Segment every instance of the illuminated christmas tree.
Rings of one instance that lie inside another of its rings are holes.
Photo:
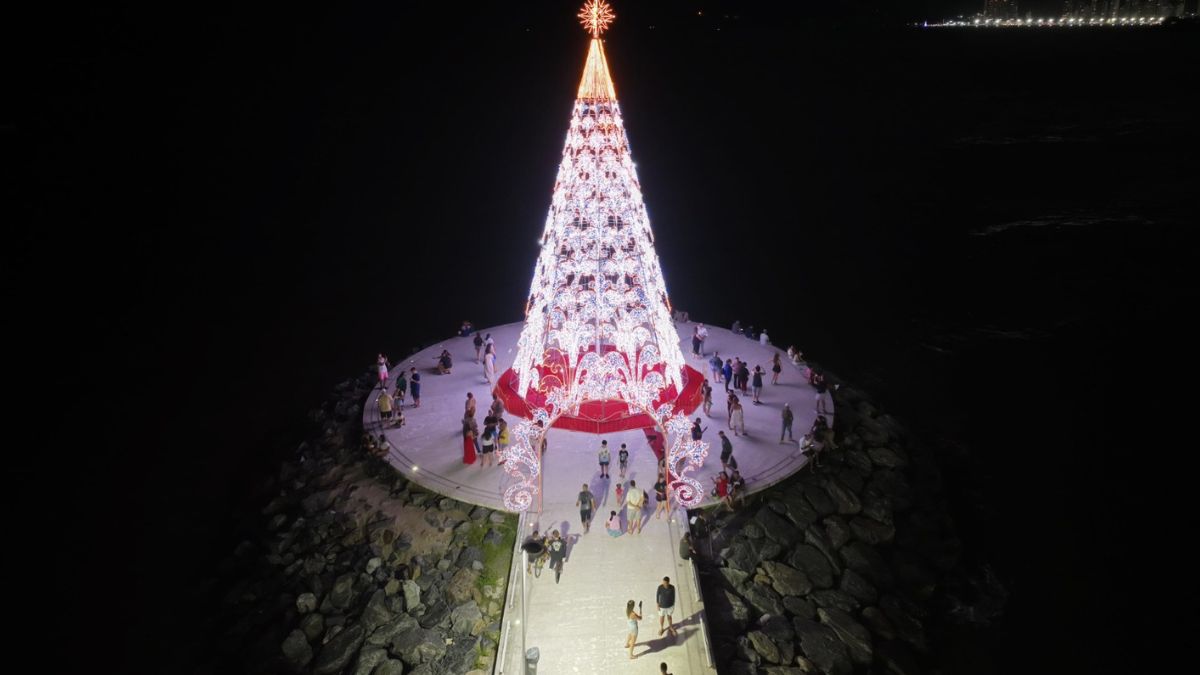
[[[699,406],[702,375],[685,364],[636,171],[600,36],[615,17],[603,0],[589,0],[578,16],[592,37],[572,114],[526,308],[526,317],[514,365],[501,379],[496,389],[510,411],[542,424],[528,423],[517,430],[518,441],[506,466],[524,480],[523,490],[514,485],[510,507],[527,508],[534,480],[540,474],[539,457],[530,451],[546,428],[555,427],[597,433],[650,428],[686,437],[688,422],[682,417]],[[685,503],[699,499],[699,484],[681,476],[688,467],[671,465],[675,491]],[[687,458],[703,460],[706,444],[680,443]]]

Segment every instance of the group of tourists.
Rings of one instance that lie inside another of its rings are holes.
[[[381,426],[385,428],[390,427],[398,428],[404,426],[405,420],[403,409],[407,395],[411,392],[413,402],[412,407],[420,407],[421,385],[421,378],[415,367],[411,368],[407,377],[402,368],[398,373],[391,393],[389,393],[389,363],[387,357],[381,353],[377,356],[377,364],[380,380],[380,392],[377,396],[375,401],[380,414]]]
[[[499,397],[493,394],[493,400],[484,418],[484,426],[481,434],[477,420],[477,399],[469,391],[466,396],[464,415],[462,421],[463,449],[463,464],[474,464],[477,457],[481,457],[480,468],[494,464],[497,452],[503,453],[511,443],[509,427],[503,416],[504,406]]]
[[[760,345],[767,346],[770,342],[769,337],[765,328],[758,331],[752,324],[744,328],[739,320],[735,320],[731,326],[730,330],[736,335],[743,335],[749,339],[759,341]]]

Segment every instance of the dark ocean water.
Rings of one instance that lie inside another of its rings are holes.
[[[1195,529],[1187,407],[1194,307],[1200,102],[1195,31],[941,32],[831,24],[827,29],[755,14],[696,23],[642,9],[606,44],[672,300],[701,321],[754,323],[870,393],[939,450],[970,570],[989,566],[1011,595],[1000,619],[947,643],[947,672],[1129,672],[1164,660],[1195,594],[1183,552]],[[283,17],[241,14],[200,19],[172,50],[167,37],[130,29],[107,59],[59,62],[85,96],[65,96],[53,106],[60,130],[34,153],[56,203],[116,253],[88,257],[107,287],[79,309],[80,322],[105,343],[95,367],[111,370],[113,415],[93,429],[113,446],[81,460],[78,544],[101,582],[88,591],[116,613],[108,646],[161,666],[193,619],[179,609],[181,593],[236,544],[257,507],[254,489],[304,437],[304,417],[339,381],[364,370],[381,349],[396,357],[451,333],[464,317],[481,326],[519,320],[585,46],[580,36],[528,10],[491,29],[479,19],[453,29],[433,25],[434,46],[414,44],[396,24],[354,14]],[[94,151],[69,165],[81,141]]]

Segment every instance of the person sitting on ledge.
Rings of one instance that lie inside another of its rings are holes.
[[[729,480],[730,485],[731,501],[735,501],[738,503],[743,503],[745,499],[745,481],[738,470],[735,465],[732,470]]]
[[[447,350],[443,350],[441,354],[438,358],[437,370],[439,374],[451,374],[452,362],[451,355]]]
[[[715,485],[713,492],[714,496],[717,496],[730,511],[734,510],[734,506],[732,500],[731,489],[728,475],[723,471],[711,478]]]
[[[731,327],[731,332],[735,334],[742,334],[742,328],[740,320],[735,320]]]
[[[804,364],[803,354],[794,346],[790,346],[788,350],[788,357],[795,365],[799,366]]]
[[[473,326],[469,320],[464,320],[460,328],[460,332],[459,333],[460,337],[469,337],[473,330]]]
[[[380,458],[386,458],[392,449],[392,447],[383,434],[379,434],[379,439],[372,454]]]
[[[752,340],[757,340],[758,335],[752,323],[744,332],[745,337]]]

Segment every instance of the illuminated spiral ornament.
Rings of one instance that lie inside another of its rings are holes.
[[[669,487],[672,491],[675,497],[675,501],[686,509],[689,509],[697,506],[703,501],[704,495],[703,487],[699,482],[692,478],[688,477],[683,477],[672,480]]]
[[[518,512],[528,510],[532,504],[537,491],[536,486],[528,483],[522,482],[511,486],[505,490],[504,497],[504,501],[506,508]]]

